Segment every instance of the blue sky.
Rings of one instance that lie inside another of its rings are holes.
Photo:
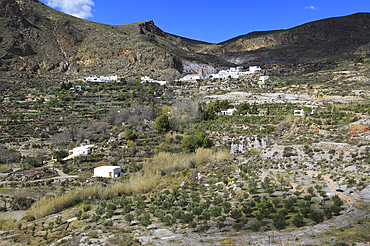
[[[174,1],[162,0],[138,0],[134,1],[112,0],[40,0],[45,4],[58,10],[81,18],[96,22],[115,25],[125,24],[149,20],[153,20],[156,26],[166,32],[188,38],[214,43],[218,43],[240,35],[255,31],[263,31],[281,29],[286,29],[312,21],[333,17],[348,15],[360,12],[370,12],[370,0],[356,0],[352,1],[336,0],[275,0],[258,1],[240,0],[221,1],[217,0],[210,1],[200,0]]]

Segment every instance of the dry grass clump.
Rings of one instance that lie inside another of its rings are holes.
[[[1,231],[5,231],[13,228],[16,226],[16,220],[6,220],[0,219],[0,229]]]
[[[80,203],[84,200],[94,196],[98,196],[101,191],[101,186],[88,186],[80,190],[75,190],[68,193],[57,196],[45,197],[32,206],[30,210],[27,211],[27,216],[32,216],[38,219],[45,216],[59,212],[66,208],[73,206]]]
[[[37,219],[56,213],[80,203],[89,198],[95,197],[99,199],[109,200],[124,193],[127,194],[135,194],[133,193],[141,194],[150,191],[160,181],[161,175],[148,171],[141,173],[132,175],[127,181],[116,183],[110,187],[104,188],[98,185],[88,186],[82,189],[71,191],[65,194],[54,196],[45,197],[32,206],[30,210],[27,211],[27,217],[33,217]]]
[[[234,155],[230,154],[230,151],[226,149],[221,149],[223,150],[218,151],[213,154],[214,159],[218,162],[226,161],[230,161],[234,159]]]
[[[151,171],[152,170],[147,170],[145,171],[137,174],[131,175],[129,179],[123,183],[123,185],[124,193],[128,195],[136,194],[140,194],[148,192],[160,182],[161,176],[159,173]]]
[[[1,172],[14,168],[18,168],[20,167],[19,164],[1,164],[0,167],[0,172]]]
[[[191,153],[187,154],[183,153],[179,153],[173,154],[165,152],[161,152],[154,156],[151,160],[144,163],[144,170],[150,170],[154,172],[165,174],[173,173],[178,171],[178,170],[190,168],[194,168],[200,165],[202,165],[212,160],[219,161],[230,160],[234,158],[228,151],[222,150],[214,152],[210,149],[198,148],[195,153]]]

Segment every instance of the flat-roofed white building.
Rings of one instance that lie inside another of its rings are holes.
[[[205,76],[204,78],[203,68],[201,66],[199,69],[199,73],[197,74],[191,74],[187,75],[184,77],[178,80],[181,81],[195,81],[204,80]]]
[[[157,83],[161,85],[164,85],[168,82],[166,81],[159,81],[149,78],[151,77],[146,76],[145,77],[141,77],[141,83],[147,83],[145,82],[152,83]]]
[[[118,76],[116,75],[112,76],[107,76],[109,77],[100,76],[99,78],[96,76],[89,77],[83,78],[86,80],[84,81],[95,82],[105,82],[114,81],[118,81]]]
[[[261,68],[258,66],[250,66],[249,68],[249,72],[252,73],[258,73],[259,70],[260,72]]]
[[[86,146],[77,147],[72,150],[69,150],[69,154],[73,156],[86,155],[90,154],[92,149],[94,148],[94,145],[84,145]]]
[[[234,114],[237,110],[238,109],[234,108],[232,109],[228,109],[224,111],[221,111],[220,114],[223,115],[230,115],[230,116]]]
[[[99,166],[101,167],[94,168],[94,176],[92,177],[101,177],[108,178],[119,177],[121,172],[121,167],[119,166]]]

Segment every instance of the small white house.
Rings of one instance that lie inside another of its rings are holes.
[[[304,116],[305,114],[304,115],[304,110],[302,109],[300,110],[294,110],[294,116]]]
[[[143,77],[141,77],[141,83],[147,83],[145,82],[152,83],[157,83],[161,85],[164,85],[168,82],[166,81],[160,81],[154,80],[147,76]]]
[[[91,153],[91,151],[94,147],[94,145],[86,145],[84,146],[79,147],[72,149],[74,150],[69,150],[70,155],[75,156],[83,155],[87,155]]]
[[[87,81],[92,82],[105,82],[114,81],[118,81],[118,76],[116,75],[112,76],[107,76],[109,77],[100,76],[99,78],[96,76],[89,77],[83,78]]]
[[[265,86],[265,81],[269,79],[269,76],[260,76],[258,83],[259,87],[261,88],[265,88],[268,86]]]
[[[230,116],[234,114],[237,110],[236,108],[232,108],[234,109],[230,109],[223,111],[221,111],[221,115],[230,115]]]
[[[178,80],[181,81],[193,81],[204,80],[205,76],[204,78],[203,68],[201,66],[199,69],[199,73],[197,74],[191,74],[187,75],[184,77]]]
[[[252,73],[258,73],[259,70],[260,72],[261,68],[258,66],[250,66],[249,68],[249,72]]]
[[[119,176],[121,172],[121,167],[119,166],[99,166],[101,167],[94,168],[94,176],[92,177],[101,177],[108,178],[119,177]]]

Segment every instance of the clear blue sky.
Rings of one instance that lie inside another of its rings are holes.
[[[133,23],[152,19],[157,26],[166,32],[188,38],[214,43],[218,43],[240,35],[255,31],[263,31],[281,29],[286,29],[312,21],[327,18],[348,15],[360,12],[370,12],[370,0],[286,0],[246,1],[238,0],[225,1],[215,0],[211,1],[199,0],[178,1],[158,0],[138,0],[134,1],[112,0],[40,0],[45,4],[63,12],[95,22],[115,25]]]

